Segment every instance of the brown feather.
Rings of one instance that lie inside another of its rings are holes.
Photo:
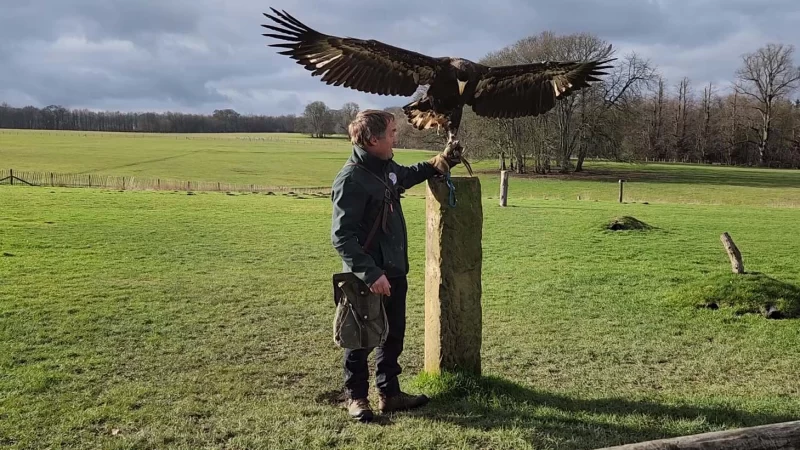
[[[265,36],[289,42],[271,44],[268,46],[285,49],[277,53],[291,57],[314,76],[322,76],[322,80],[328,84],[341,85],[366,92],[384,95],[412,95],[418,86],[432,83],[437,73],[447,69],[447,58],[435,58],[373,40],[346,38],[324,34],[310,28],[284,11],[278,11],[274,8],[270,8],[273,14],[263,13],[264,16],[272,20],[275,24],[262,24],[266,28],[279,33],[264,33]],[[324,63],[338,54],[342,55],[339,64]],[[353,66],[353,70],[343,70],[338,64]]]
[[[556,101],[570,96],[575,92],[590,86],[589,82],[597,80],[596,76],[605,75],[604,70],[610,67],[607,63],[614,60],[608,60],[581,62],[551,62],[491,67],[486,70],[478,83],[474,97],[471,102],[474,112],[480,116],[509,118],[540,115],[555,107]]]

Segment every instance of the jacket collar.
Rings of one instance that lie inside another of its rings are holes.
[[[382,175],[390,160],[383,160],[369,153],[364,149],[358,145],[354,144],[353,147],[353,153],[352,158],[354,162],[357,162],[362,164],[375,173]]]

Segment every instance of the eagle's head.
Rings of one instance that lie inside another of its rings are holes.
[[[471,66],[468,61],[458,58],[454,58],[451,62],[452,67],[454,72],[456,81],[458,86],[459,95],[463,95],[466,85],[470,79]]]

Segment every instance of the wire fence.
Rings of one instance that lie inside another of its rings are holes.
[[[91,174],[83,174],[48,172],[19,171],[11,169],[0,169],[0,185],[12,185],[62,187],[104,188],[122,190],[153,190],[176,191],[209,191],[232,192],[284,192],[329,194],[330,186],[314,186],[306,187],[234,183],[210,181],[201,181],[160,178],[143,178],[131,176],[114,176]]]

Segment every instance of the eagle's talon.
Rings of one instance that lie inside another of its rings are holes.
[[[471,178],[473,175],[474,177],[473,173],[473,169],[472,171],[471,165],[467,160],[467,159],[462,156],[461,159],[461,161],[467,170]]]

